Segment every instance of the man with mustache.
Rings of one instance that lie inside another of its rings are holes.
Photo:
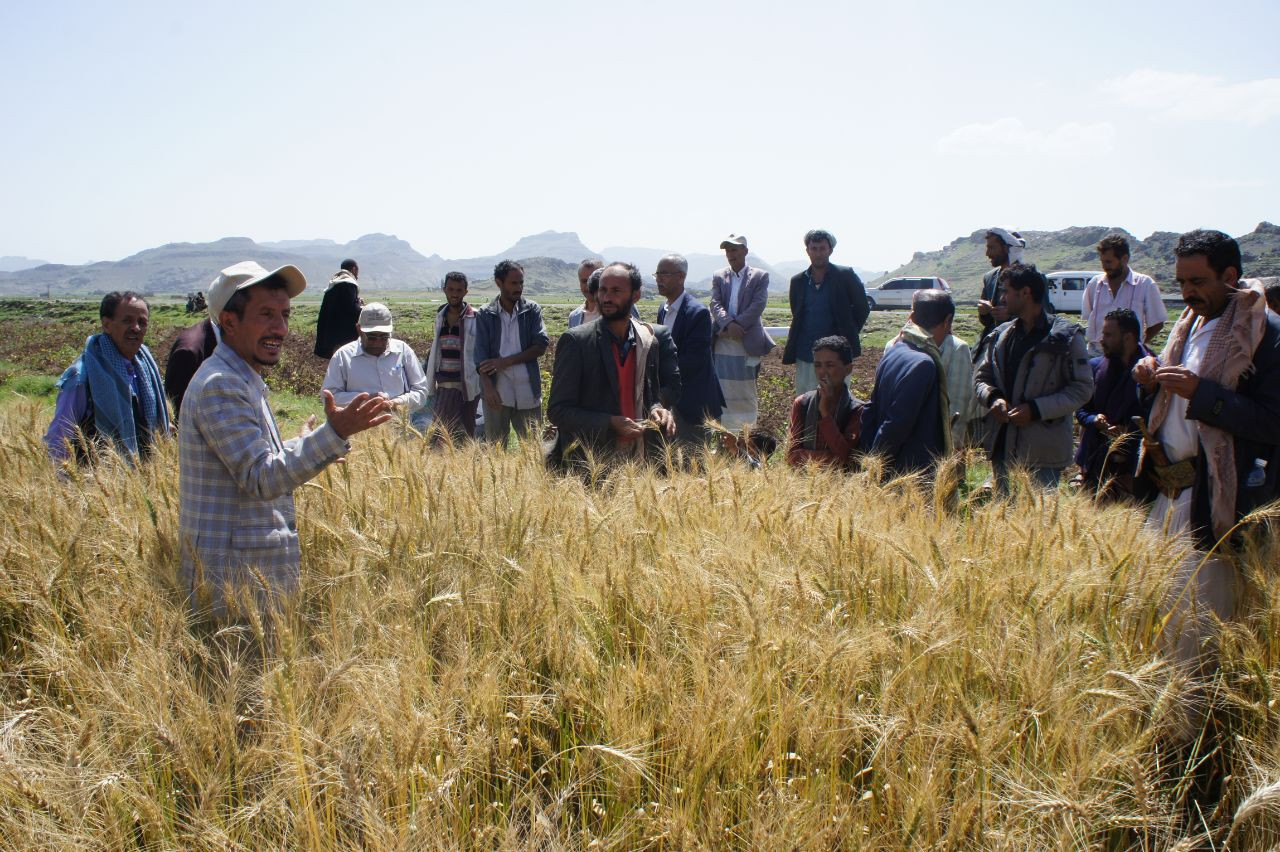
[[[59,392],[53,420],[44,438],[51,457],[59,463],[74,455],[78,462],[88,461],[97,445],[113,447],[131,460],[149,455],[155,440],[169,436],[170,420],[159,369],[144,341],[149,319],[149,306],[140,294],[128,291],[108,293],[100,303],[101,332],[88,338],[82,355],[64,372],[58,383]]]
[[[513,427],[519,440],[523,440],[536,429],[541,419],[541,377],[538,360],[546,351],[549,340],[539,304],[523,298],[524,268],[516,261],[502,260],[494,268],[494,279],[500,294],[477,313],[475,357],[483,393],[486,440],[504,446]]]
[[[1144,439],[1139,468],[1160,492],[1147,521],[1149,527],[1170,534],[1188,534],[1195,548],[1176,567],[1162,616],[1165,625],[1160,638],[1164,650],[1187,675],[1209,676],[1219,665],[1213,648],[1219,621],[1232,620],[1243,581],[1234,558],[1243,535],[1267,534],[1264,529],[1239,530],[1237,524],[1245,515],[1276,498],[1280,443],[1280,319],[1268,312],[1262,291],[1241,286],[1242,256],[1238,242],[1220,231],[1196,230],[1182,234],[1175,247],[1175,274],[1186,306],[1170,334],[1162,359],[1143,358],[1132,372],[1151,402],[1149,430],[1155,438]],[[1185,804],[1195,825],[1215,808],[1228,760],[1218,748],[1209,760],[1195,754],[1195,741],[1208,707],[1205,696],[1193,693],[1186,705],[1186,725],[1177,735],[1190,765],[1199,764]],[[1208,747],[1229,748],[1231,738],[1209,731]]]
[[[597,292],[601,320],[569,329],[558,341],[547,416],[558,429],[556,442],[547,461],[552,467],[588,469],[592,462],[642,458],[676,435],[676,420],[671,412],[681,395],[681,381],[676,350],[667,327],[647,325],[631,317],[633,306],[641,297],[642,276],[632,264],[614,263],[602,269]]]
[[[295,266],[284,266],[271,272],[248,260],[223,270],[210,291],[209,308],[220,318],[221,342],[200,366],[186,391],[179,435],[181,576],[195,611],[210,610],[217,620],[235,614],[239,594],[247,594],[261,613],[272,612],[299,587],[300,555],[293,490],[350,451],[349,437],[390,419],[387,399],[360,393],[345,407],[337,406],[330,391],[323,391],[326,423],[291,440],[283,440],[267,402],[266,371],[280,361],[283,343],[289,332],[290,300],[305,289],[305,278]]]

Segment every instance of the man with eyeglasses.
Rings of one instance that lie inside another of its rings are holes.
[[[357,327],[359,338],[338,348],[330,360],[322,388],[332,393],[337,406],[345,406],[361,393],[386,398],[393,407],[411,414],[424,406],[428,397],[428,382],[419,360],[411,347],[403,341],[391,337],[393,327],[391,311],[384,303],[371,303],[361,310]]]
[[[680,398],[675,407],[678,440],[689,445],[702,445],[706,439],[704,422],[707,417],[719,419],[724,405],[724,398],[714,370],[712,352],[713,326],[709,309],[685,289],[688,266],[687,260],[679,254],[669,254],[659,260],[654,274],[659,294],[667,300],[658,310],[657,323],[670,329],[677,351],[677,359],[682,388]]]

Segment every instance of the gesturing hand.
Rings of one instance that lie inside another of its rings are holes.
[[[367,393],[358,394],[345,408],[337,406],[332,393],[327,390],[323,391],[326,420],[341,439],[345,440],[357,433],[379,425],[391,419],[388,400],[379,396],[370,397]]]

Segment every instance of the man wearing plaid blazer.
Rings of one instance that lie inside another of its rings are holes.
[[[300,557],[293,490],[349,451],[348,437],[390,419],[387,400],[362,394],[345,407],[337,407],[330,392],[324,392],[326,424],[288,441],[282,439],[268,404],[263,372],[278,361],[288,330],[290,300],[305,289],[305,278],[295,266],[285,266],[270,272],[253,262],[243,262],[223,270],[209,293],[210,312],[219,317],[222,340],[193,376],[183,400],[179,435],[181,570],[194,610],[210,609],[216,619],[227,618],[229,598],[246,591],[261,613],[276,609],[280,599],[296,590],[299,581]]]

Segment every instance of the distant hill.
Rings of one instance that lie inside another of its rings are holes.
[[[1069,269],[1100,270],[1095,246],[1102,237],[1111,233],[1124,234],[1129,240],[1132,252],[1131,267],[1150,275],[1167,291],[1177,289],[1173,279],[1174,257],[1173,250],[1179,235],[1172,232],[1155,232],[1143,240],[1117,227],[1092,226],[1068,228],[1060,231],[1020,231],[1028,242],[1024,260],[1035,264],[1044,272]],[[957,239],[938,251],[916,253],[910,262],[877,278],[875,283],[897,276],[939,276],[945,278],[959,295],[968,298],[976,297],[980,290],[982,276],[992,268],[985,256],[985,228]],[[1246,275],[1252,277],[1280,274],[1280,227],[1263,221],[1252,233],[1237,237],[1241,245]]]
[[[24,270],[47,264],[48,261],[17,256],[0,256],[0,272],[11,272]]]

